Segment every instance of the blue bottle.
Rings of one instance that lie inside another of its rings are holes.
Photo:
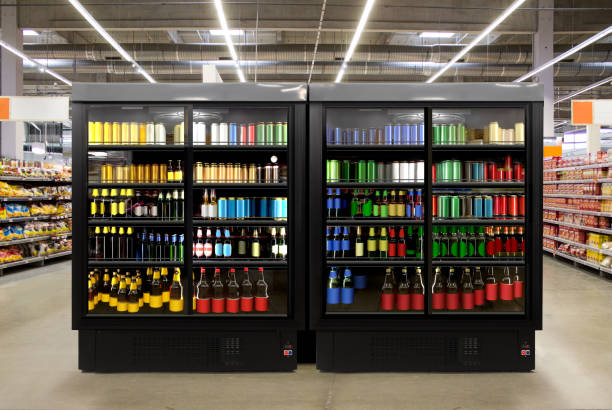
[[[232,255],[232,248],[229,229],[225,229],[224,232],[225,239],[223,245],[223,257],[231,257]]]
[[[331,267],[329,275],[328,283],[327,288],[327,304],[336,304],[340,303],[340,292],[341,294],[340,284],[335,267]]]
[[[344,269],[344,275],[342,284],[341,295],[341,304],[354,304],[354,286],[352,274],[349,268]]]
[[[223,241],[222,241],[220,229],[217,229],[215,234],[215,238],[214,251],[215,257],[219,258],[223,256]]]

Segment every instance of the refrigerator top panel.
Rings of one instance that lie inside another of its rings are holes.
[[[437,84],[415,83],[318,83],[309,85],[309,102],[344,102],[367,101],[394,102],[394,101],[407,102],[411,101],[419,102],[507,101],[525,102],[530,101],[543,101],[543,85],[535,83],[441,83]]]
[[[72,102],[148,102],[155,103],[160,101],[161,95],[164,102],[302,102],[307,101],[307,85],[300,83],[220,83],[209,84],[201,83],[171,84],[158,83],[154,84],[144,83],[140,84],[118,83],[73,83]]]

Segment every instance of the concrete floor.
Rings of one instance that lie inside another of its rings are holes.
[[[489,374],[341,374],[319,373],[313,365],[300,366],[295,373],[249,374],[84,374],[77,370],[77,333],[70,330],[70,261],[0,277],[0,409],[172,409],[237,408],[286,409],[293,408],[316,409],[385,409],[389,408],[444,409],[474,408],[489,409],[509,409],[612,408],[612,282],[578,270],[545,256],[544,331],[537,333],[536,371],[531,373]]]

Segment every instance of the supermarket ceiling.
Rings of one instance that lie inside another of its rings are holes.
[[[333,81],[341,65],[364,6],[365,0],[224,0],[223,4],[230,28],[237,31],[233,39],[247,81],[299,81],[328,82]],[[419,0],[377,0],[342,81],[425,81],[509,6],[511,0],[438,0],[434,2]],[[225,82],[238,80],[223,36],[214,32],[220,28],[213,1],[145,0],[82,0],[82,4],[105,29],[159,82],[201,82],[203,64],[214,64]],[[144,80],[83,18],[67,0],[19,0],[18,5],[19,27],[36,31],[37,35],[24,35],[24,52],[73,81],[120,82]],[[537,30],[536,12],[538,0],[529,0],[515,12],[437,81],[457,82],[492,81],[511,81],[531,69],[533,33]],[[554,0],[554,51],[558,55],[610,25],[612,21],[612,3],[608,0]],[[555,92],[557,98],[612,75],[612,36],[608,36],[555,65]],[[54,79],[26,65],[24,92],[28,94],[68,93],[70,88],[53,85]],[[612,96],[612,87],[607,85],[584,94],[584,98]],[[448,38],[422,37],[421,32],[453,32]],[[321,31],[318,24],[323,13]]]

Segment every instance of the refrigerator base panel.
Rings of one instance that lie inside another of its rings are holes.
[[[460,331],[367,332],[351,331],[317,331],[317,368],[323,371],[350,372],[393,371],[437,371],[441,372],[470,371],[532,371],[535,367],[535,331],[531,329],[489,330]]]
[[[274,371],[293,371],[297,368],[296,331],[289,329],[266,331],[219,331],[211,332],[180,330],[155,331],[105,330],[79,330],[79,369],[86,372],[171,372]]]

